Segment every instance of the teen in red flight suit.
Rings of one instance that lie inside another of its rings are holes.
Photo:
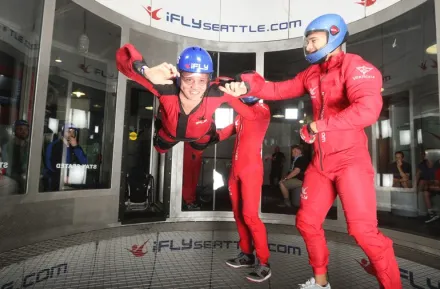
[[[244,73],[239,77],[242,82],[228,84],[221,90],[236,96],[247,94],[270,100],[279,100],[301,96],[308,92],[313,105],[314,122],[304,126],[301,130],[301,136],[307,143],[314,143],[315,156],[312,163],[306,171],[301,197],[301,204],[296,220],[296,226],[304,238],[315,277],[307,281],[302,288],[330,288],[327,278],[328,252],[322,224],[338,193],[343,206],[349,233],[365,252],[374,268],[379,282],[385,289],[402,289],[399,268],[394,254],[392,241],[381,233],[377,228],[376,195],[374,183],[374,171],[368,149],[368,141],[363,129],[377,122],[382,106],[381,88],[382,84],[382,76],[378,69],[357,55],[342,53],[341,46],[348,37],[347,25],[339,15],[329,14],[317,18],[310,23],[305,32],[305,49],[306,59],[314,64],[291,80],[276,83],[267,82],[257,73]]]
[[[268,279],[271,275],[271,271],[268,261],[270,255],[268,246],[266,229],[258,214],[261,196],[261,190],[263,182],[263,165],[261,153],[263,141],[270,122],[270,111],[268,106],[263,103],[258,103],[260,99],[253,97],[247,97],[240,100],[236,99],[230,101],[229,103],[239,115],[235,118],[235,123],[219,131],[219,139],[223,140],[236,133],[237,134],[232,158],[232,166],[229,181],[229,185],[230,197],[235,220],[240,238],[239,245],[242,252],[236,258],[225,261],[230,266],[236,268],[254,266],[255,258],[253,254],[254,246],[259,263],[250,274],[246,277],[249,281],[260,282]]]
[[[141,54],[130,44],[126,44],[117,51],[116,57],[118,70],[129,78],[142,85],[157,97],[160,104],[155,124],[154,146],[159,153],[164,153],[180,141],[189,142],[193,150],[186,152],[201,160],[202,151],[210,144],[218,141],[215,125],[212,120],[213,112],[223,103],[228,101],[232,98],[220,91],[218,82],[211,82],[211,77],[214,70],[212,60],[208,52],[200,47],[188,47],[181,53],[177,64],[177,68],[170,64],[166,63],[150,68],[146,64]],[[184,184],[192,185],[192,174],[184,173]],[[187,209],[198,209],[197,205],[193,202],[186,204]],[[188,195],[189,190],[187,185],[184,191],[184,195]],[[188,196],[187,200],[192,201],[196,196]],[[186,162],[187,167],[192,164]]]

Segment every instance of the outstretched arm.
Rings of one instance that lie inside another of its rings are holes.
[[[218,140],[221,141],[225,140],[234,135],[235,134],[236,134],[235,124],[232,124],[222,129],[220,129],[216,131],[218,135]]]
[[[299,73],[295,78],[286,81],[274,82],[266,81],[261,75],[255,72],[243,73],[237,77],[237,82],[230,83],[226,83],[224,87],[220,87],[221,90],[226,93],[236,97],[245,96],[254,96],[266,100],[280,100],[299,97],[305,94],[306,90],[304,86],[304,81],[307,70]]]
[[[126,76],[141,85],[158,97],[165,94],[176,94],[180,91],[174,82],[175,78],[179,76],[177,69],[172,65],[167,63],[163,63],[157,66],[149,68],[139,51],[131,44],[125,44],[124,46],[117,50],[116,59],[117,69]]]

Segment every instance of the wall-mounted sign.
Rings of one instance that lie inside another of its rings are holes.
[[[301,37],[307,24],[313,19],[320,15],[327,13],[340,13],[348,23],[356,21],[366,17],[390,6],[402,0],[389,0],[385,1],[367,0],[283,0],[268,2],[264,0],[213,0],[209,1],[197,0],[182,1],[178,0],[133,0],[129,1],[111,0],[94,0],[105,6],[133,20],[158,29],[184,36],[201,39],[225,42],[256,42],[280,40]]]

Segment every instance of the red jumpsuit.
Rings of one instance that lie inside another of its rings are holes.
[[[402,288],[398,265],[394,254],[392,241],[381,233],[377,227],[376,194],[374,183],[374,171],[368,149],[368,144],[364,129],[377,121],[382,107],[381,89],[382,85],[382,76],[378,69],[357,55],[340,53],[322,64],[313,65],[290,80],[276,83],[271,82],[265,83],[264,78],[255,73],[245,73],[240,76],[248,87],[249,94],[263,99],[278,100],[302,96],[308,92],[312,100],[314,118],[319,132],[314,143],[315,156],[312,162],[305,173],[305,178],[302,190],[300,210],[297,215],[296,224],[305,241],[309,255],[309,260],[315,274],[326,274],[329,256],[322,224],[338,193],[344,210],[349,233],[366,253],[377,273],[378,281],[387,289],[397,289]]]
[[[270,122],[270,111],[268,106],[262,103],[258,103],[251,106],[244,104],[239,99],[233,99],[229,103],[239,115],[235,118],[235,123],[219,131],[219,138],[222,140],[236,133],[237,135],[233,152],[232,165],[229,181],[229,185],[230,197],[235,220],[240,238],[239,245],[243,253],[248,254],[252,254],[254,244],[257,257],[262,264],[267,264],[270,255],[268,247],[266,228],[260,219],[258,214],[261,196],[261,190],[263,182],[263,165],[261,153],[263,141]]]
[[[182,198],[186,204],[193,204],[196,200],[196,191],[202,165],[202,155],[203,151],[194,149],[188,142],[184,142],[184,151],[183,170],[185,173],[183,178],[182,189]]]
[[[155,132],[153,142],[156,150],[160,153],[165,153],[180,141],[190,144],[185,146],[184,159],[184,168],[182,194],[186,204],[190,204],[194,202],[196,198],[196,188],[202,162],[201,156],[204,149],[209,145],[218,141],[215,125],[212,120],[212,116],[214,112],[221,104],[230,100],[231,96],[223,94],[218,88],[224,82],[219,80],[212,82],[208,88],[202,101],[191,113],[187,114],[182,109],[179,96],[180,90],[176,83],[169,85],[154,85],[144,77],[138,74],[133,68],[133,62],[143,60],[142,55],[130,44],[126,44],[117,51],[116,57],[118,70],[129,78],[142,85],[157,97],[160,103],[158,114],[155,123]]]

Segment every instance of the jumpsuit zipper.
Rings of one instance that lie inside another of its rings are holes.
[[[240,141],[242,130],[242,121],[240,118],[239,132],[237,136],[237,142],[235,154],[235,159],[237,162],[238,158],[238,154]]]
[[[323,119],[324,109],[324,95],[321,89],[322,80],[324,79],[328,72],[328,70],[327,69],[324,75],[320,77],[320,83],[321,101],[321,106],[319,120]],[[322,152],[321,145],[320,134],[318,131],[318,147],[320,154],[320,165],[321,171],[324,171],[323,165]]]

